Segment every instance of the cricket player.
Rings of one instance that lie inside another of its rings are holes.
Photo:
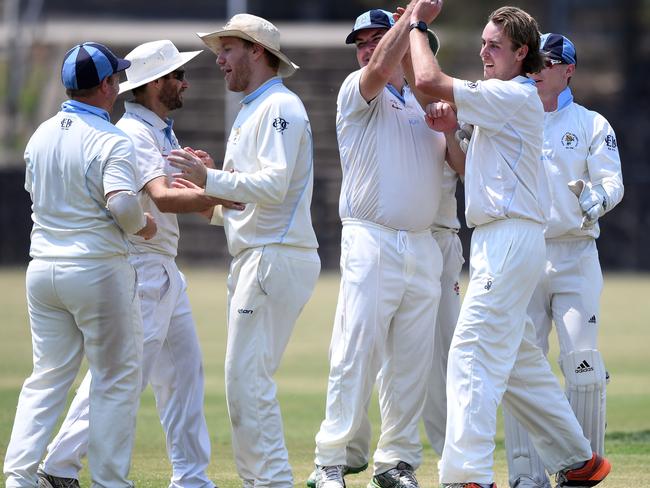
[[[470,280],[450,349],[447,376],[447,417],[446,438],[440,465],[440,482],[444,487],[493,487],[494,475],[492,470],[497,407],[501,400],[531,434],[531,439],[550,473],[557,473],[558,486],[594,485],[603,480],[610,470],[610,463],[592,450],[541,350],[537,347],[534,326],[525,313],[544,266],[544,218],[537,196],[538,179],[542,176],[539,156],[542,150],[543,108],[533,81],[525,77],[526,73],[539,71],[542,66],[537,22],[525,12],[515,7],[502,7],[491,14],[482,34],[481,58],[484,66],[484,81],[472,82],[455,79],[443,73],[427,45],[426,36],[416,27],[409,32],[417,88],[428,95],[453,102],[458,110],[458,118],[475,127],[468,149],[465,173],[466,217],[468,227],[474,227],[470,253]],[[410,25],[428,24],[436,18],[442,7],[442,0],[415,0]]]
[[[455,193],[459,175],[445,163],[443,170],[442,193],[438,213],[431,229],[432,235],[442,254],[442,270],[440,279],[441,295],[435,324],[433,361],[429,372],[426,398],[422,415],[427,437],[432,447],[440,455],[444,446],[446,411],[446,396],[445,391],[447,358],[449,348],[461,306],[459,282],[463,264],[462,246],[458,233],[460,225],[457,215],[457,207]],[[369,420],[365,417],[356,433],[346,446],[346,456],[347,462],[344,468],[344,475],[355,474],[365,470],[369,459],[369,448],[372,434]],[[310,475],[306,483],[309,488],[315,488],[319,475],[319,470],[315,469]],[[378,379],[382,379],[381,370]]]
[[[216,209],[212,217],[213,223],[224,225],[230,253],[233,257],[228,278],[228,335],[225,370],[226,394],[232,430],[232,441],[236,465],[244,487],[265,486],[293,488],[293,478],[284,441],[281,415],[273,379],[299,314],[313,292],[320,270],[316,236],[312,227],[310,211],[313,183],[312,134],[308,117],[301,100],[284,86],[283,79],[294,74],[297,68],[280,49],[280,33],[274,25],[262,18],[247,14],[240,14],[231,18],[222,30],[199,35],[209,48],[218,54],[217,63],[224,74],[228,90],[244,94],[240,110],[231,130],[223,163],[223,170],[207,169],[200,157],[190,152],[175,149],[169,158],[187,180],[202,187],[208,195],[245,203],[245,210]]]
[[[26,273],[27,299],[33,347],[33,371],[22,387],[4,465],[7,488],[40,486],[37,471],[83,357],[87,358],[92,377],[89,389],[88,461],[93,486],[123,488],[133,486],[128,478],[141,379],[142,333],[135,272],[127,260],[128,245],[126,234],[135,234],[150,240],[156,233],[155,219],[144,213],[137,196],[135,157],[132,141],[111,123],[109,115],[119,91],[119,73],[129,67],[130,61],[118,58],[104,45],[88,42],[69,49],[63,60],[61,78],[69,98],[54,117],[41,124],[28,142],[25,152],[26,171],[25,186],[32,200],[31,260]]]
[[[427,375],[433,354],[434,327],[440,294],[441,254],[430,230],[438,211],[447,146],[445,136],[430,130],[424,120],[424,112],[404,79],[403,59],[408,72],[408,16],[395,22],[392,13],[374,8],[359,16],[345,43],[354,44],[360,69],[347,76],[339,92],[337,103],[337,133],[343,173],[339,210],[343,225],[341,251],[341,282],[330,350],[330,369],[325,418],[316,437],[315,478],[317,488],[344,488],[344,474],[359,471],[367,461],[369,434],[367,411],[373,386],[380,368],[379,392],[382,430],[374,458],[374,469],[371,485],[378,488],[417,486],[415,471],[422,461],[418,425],[425,399],[426,385],[422,378]]]
[[[142,390],[151,382],[167,444],[167,450],[172,466],[171,488],[211,488],[215,484],[207,477],[206,470],[210,460],[210,440],[203,410],[204,386],[201,352],[187,295],[185,279],[175,263],[178,245],[179,231],[176,213],[203,211],[223,202],[208,196],[201,190],[169,188],[174,170],[165,159],[172,149],[180,147],[172,128],[173,122],[168,113],[183,106],[183,95],[189,86],[183,66],[202,51],[180,52],[170,40],[147,42],[137,47],[125,57],[132,63],[126,71],[127,80],[120,85],[120,93],[132,91],[134,100],[125,102],[125,114],[117,124],[134,142],[138,173],[137,186],[143,208],[155,216],[159,231],[154,238],[146,241],[136,236],[130,239],[130,260],[137,272],[144,336]],[[88,387],[93,376],[89,373],[80,387],[59,434],[52,442],[42,468],[42,477],[54,484],[55,478],[77,479],[87,445],[88,427]]]
[[[574,102],[569,83],[575,72],[577,61],[575,46],[567,37],[550,32],[541,36],[541,51],[546,57],[546,63],[540,72],[531,74],[544,107],[544,143],[541,157],[543,169],[540,201],[547,217],[544,233],[546,241],[546,261],[543,274],[527,309],[537,331],[537,344],[548,354],[551,325],[555,323],[560,349],[559,363],[564,376],[567,396],[592,450],[602,456],[604,452],[606,372],[597,342],[600,323],[599,302],[603,282],[595,241],[600,233],[598,219],[621,201],[624,192],[619,154],[613,129],[604,117]],[[526,432],[511,414],[505,409],[506,445],[511,487],[551,487],[542,461],[530,441]],[[569,185],[581,188],[576,198]]]

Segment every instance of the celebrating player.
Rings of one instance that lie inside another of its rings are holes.
[[[204,188],[207,194],[246,203],[245,211],[214,211],[212,223],[224,225],[232,260],[228,281],[228,336],[225,371],[226,391],[236,466],[245,486],[269,486],[293,488],[293,481],[283,434],[281,415],[273,379],[298,316],[311,295],[320,271],[316,237],[311,223],[310,208],[313,180],[312,138],[309,120],[301,100],[284,86],[282,78],[290,76],[298,69],[280,49],[280,32],[269,21],[249,14],[239,14],[230,19],[223,29],[209,34],[199,34],[208,47],[218,54],[217,63],[223,72],[229,90],[243,94],[242,107],[233,125],[228,141],[222,170],[207,169],[200,158],[190,152],[175,150],[169,158],[173,165],[182,170],[183,177]]]
[[[125,57],[132,63],[126,71],[127,81],[120,84],[120,93],[132,91],[134,100],[125,102],[125,114],[116,125],[134,141],[139,178],[137,185],[143,207],[154,215],[158,224],[158,234],[152,239],[131,238],[130,260],[137,272],[144,336],[142,390],[151,382],[172,466],[171,488],[210,488],[214,485],[205,472],[210,460],[210,442],[203,409],[204,392],[201,353],[186,291],[185,279],[175,263],[179,234],[176,213],[200,211],[225,202],[206,196],[203,190],[177,189],[168,187],[174,170],[165,160],[171,149],[180,147],[172,128],[173,120],[168,117],[170,111],[183,107],[183,93],[189,86],[182,67],[202,51],[180,53],[169,40],[147,42],[137,47]],[[56,487],[60,478],[77,479],[87,444],[88,410],[88,390],[92,374],[88,373],[79,389],[60,432],[50,445],[48,455],[43,463],[42,478]]]
[[[492,13],[483,31],[481,53],[485,81],[471,82],[452,78],[443,73],[428,47],[426,37],[419,28],[411,29],[410,40],[417,88],[428,95],[455,102],[460,119],[475,126],[468,150],[465,175],[466,219],[469,227],[475,227],[471,242],[470,280],[449,353],[447,384],[448,413],[445,446],[440,464],[440,481],[445,487],[493,487],[492,455],[494,448],[497,405],[502,402],[531,433],[532,440],[549,471],[558,474],[559,486],[599,483],[610,471],[610,463],[592,450],[536,341],[534,326],[525,313],[544,266],[543,214],[537,198],[537,184],[541,171],[539,157],[542,148],[543,108],[533,81],[523,75],[542,69],[537,22],[525,12],[515,7],[504,7]],[[412,27],[432,22],[442,10],[442,0],[417,0],[410,17]]]
[[[565,378],[566,394],[586,437],[590,440],[592,450],[600,455],[604,454],[606,372],[597,342],[600,321],[599,302],[603,282],[595,240],[600,234],[598,219],[621,201],[623,194],[621,165],[614,132],[604,117],[574,102],[569,83],[575,72],[577,57],[574,44],[564,36],[550,32],[541,37],[541,50],[545,57],[545,66],[540,72],[529,75],[534,79],[545,110],[542,158],[543,173],[539,199],[547,218],[544,231],[546,242],[546,266],[528,307],[528,312],[536,328],[538,345],[547,354],[552,321],[556,326],[560,349],[560,366]],[[504,408],[510,486],[522,488],[551,487],[543,463],[522,426]]]
[[[395,24],[391,13],[374,8],[359,16],[345,43],[354,44],[360,69],[349,75],[340,89],[337,102],[337,134],[343,174],[339,211],[343,223],[341,249],[341,282],[330,350],[330,370],[325,418],[316,437],[315,478],[317,488],[344,488],[344,474],[362,469],[367,462],[369,434],[367,411],[372,389],[380,367],[379,392],[382,430],[374,458],[374,474],[371,484],[376,487],[415,487],[417,483],[414,472],[422,461],[418,427],[425,397],[427,376],[432,359],[434,327],[440,293],[441,253],[430,231],[438,210],[446,148],[445,136],[427,128],[422,109],[404,80],[403,60],[408,67],[408,15],[404,15]]]
[[[150,240],[156,232],[155,220],[144,213],[137,197],[135,157],[132,141],[111,123],[109,114],[118,95],[119,73],[130,66],[130,62],[116,57],[105,45],[88,42],[74,47],[66,53],[61,70],[61,78],[69,98],[58,113],[40,126],[32,136],[25,151],[26,172],[25,187],[32,200],[31,260],[26,275],[27,298],[33,346],[33,371],[22,387],[4,466],[7,487],[33,487],[39,484],[37,470],[85,354],[93,379],[89,387],[88,461],[93,486],[132,487],[128,478],[141,380],[142,332],[135,271],[127,261],[128,246],[125,234],[136,234]]]

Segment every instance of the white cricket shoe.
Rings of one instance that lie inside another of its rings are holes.
[[[332,466],[316,466],[317,473],[316,480],[316,488],[345,488],[344,474],[345,466],[343,465],[336,465]]]

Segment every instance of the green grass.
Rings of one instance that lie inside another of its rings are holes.
[[[650,339],[650,276],[608,274],[606,278],[602,304],[601,335],[600,342],[611,377],[608,393],[607,452],[614,466],[611,476],[601,486],[609,488],[650,487],[650,355],[647,350]],[[338,285],[337,274],[323,274],[314,295],[299,320],[277,376],[288,447],[296,484],[301,487],[312,468],[314,436],[323,417],[328,366],[327,354]],[[241,486],[234,465],[230,444],[230,433],[224,394],[223,367],[226,334],[225,317],[225,272],[206,269],[188,271],[189,292],[199,330],[206,372],[206,414],[212,439],[213,453],[209,473],[221,488]],[[2,340],[0,344],[0,454],[4,458],[21,383],[31,370],[31,347],[24,295],[24,270],[0,271],[0,300]],[[138,487],[161,487],[167,485],[170,469],[151,391],[147,390],[143,396],[139,416],[131,476]],[[423,487],[437,486],[436,455],[425,443],[424,463],[417,474]],[[496,481],[500,487],[508,486],[503,445],[503,430],[500,424],[495,455]],[[352,488],[366,486],[369,473],[348,477],[348,485]],[[380,422],[375,400],[370,411],[375,433]],[[83,486],[89,485],[88,474],[85,469],[81,478]],[[558,349],[552,349],[550,356],[554,364]]]

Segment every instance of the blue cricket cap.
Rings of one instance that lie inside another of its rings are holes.
[[[346,44],[353,44],[355,41],[357,33],[361,30],[375,28],[381,28],[388,29],[392,27],[395,22],[392,13],[381,9],[372,9],[358,16],[355,22],[352,32],[346,38]]]
[[[78,45],[69,50],[64,57],[61,72],[62,82],[66,89],[85,89],[94,87],[100,84],[102,80],[129,67],[131,63],[127,60],[116,57],[107,47],[101,44],[93,42],[87,42]]]
[[[574,44],[566,37],[562,35],[553,33],[546,33],[541,36],[540,41],[540,50],[551,59],[567,64],[577,64],[577,56]]]

